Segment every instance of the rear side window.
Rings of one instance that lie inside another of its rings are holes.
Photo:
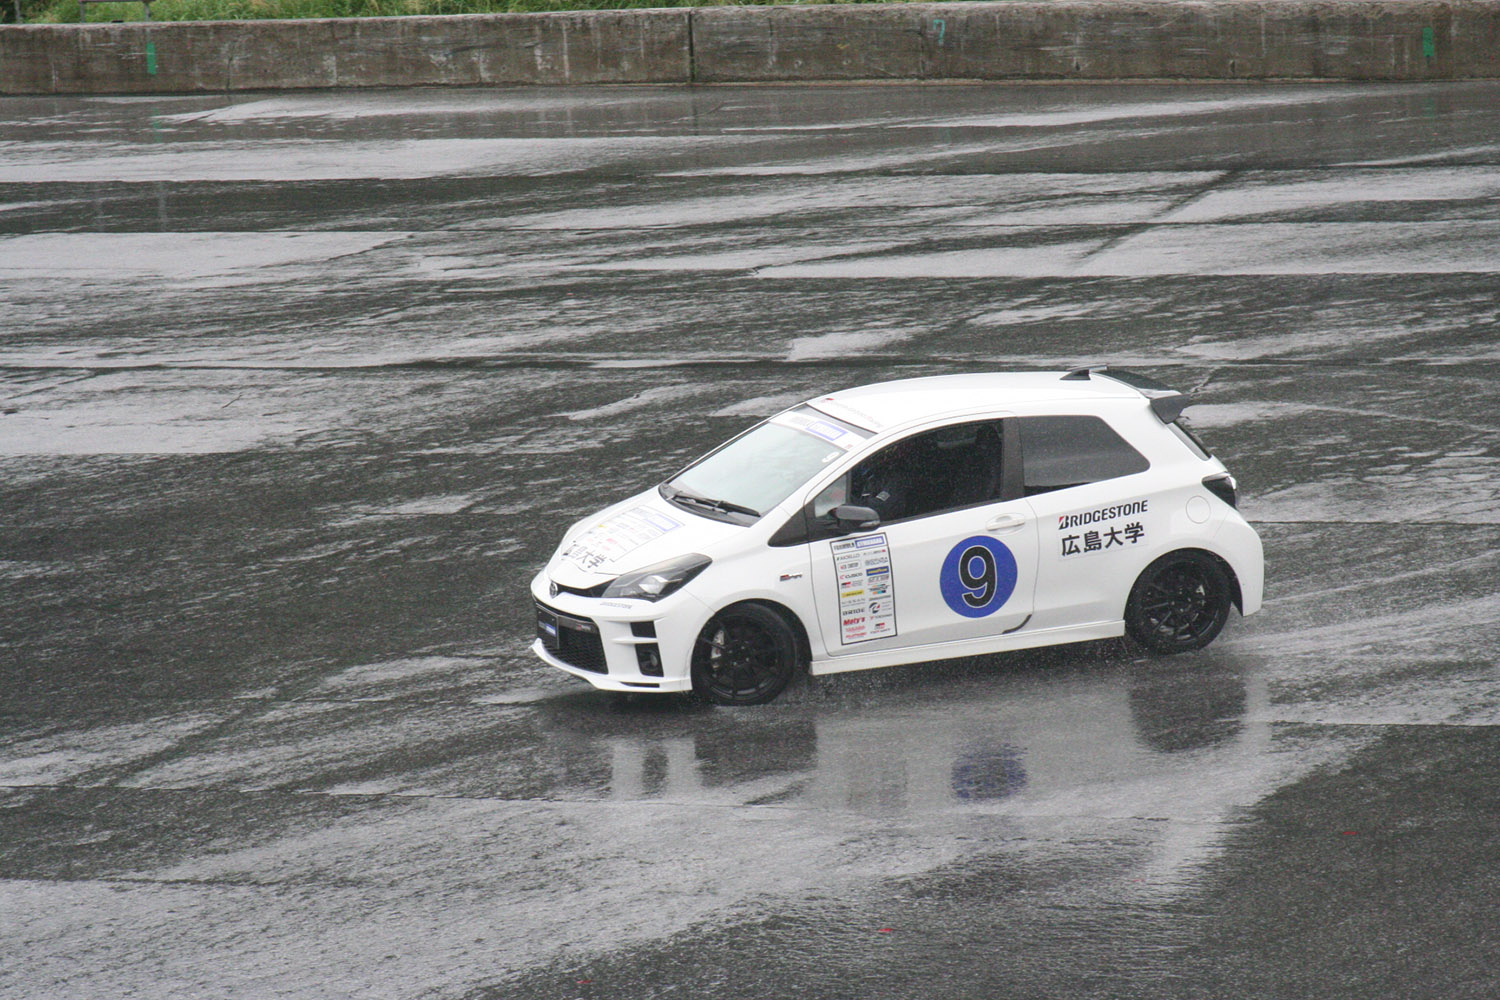
[[[1093,415],[1021,417],[1019,421],[1023,466],[1023,482],[1026,495],[1032,495],[1138,473],[1149,469],[1149,462],[1102,419]]]
[[[1184,416],[1179,416],[1178,420],[1168,425],[1169,429],[1201,460],[1207,460],[1211,458],[1211,454],[1203,442],[1192,429],[1189,420]]]

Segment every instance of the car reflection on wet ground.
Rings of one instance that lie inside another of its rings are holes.
[[[862,87],[455,91],[0,101],[0,470],[0,940],[3,996],[924,997],[1491,996],[1500,973],[1494,954],[1500,530],[1496,405],[1500,199],[1495,85],[1404,87]],[[1201,398],[1187,414],[1241,480],[1242,508],[1266,541],[1267,607],[1200,653],[1156,661],[1107,643],[812,679],[763,709],[715,710],[680,698],[612,700],[534,661],[527,581],[571,520],[655,480],[759,417],[825,390],[889,377],[1103,361],[1139,366]]]

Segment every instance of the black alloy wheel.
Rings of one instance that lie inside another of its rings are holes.
[[[692,678],[694,691],[707,700],[720,705],[756,705],[771,701],[785,689],[801,664],[798,640],[792,629],[779,614],[762,605],[747,603],[725,608],[706,624],[697,639],[692,658]]]
[[[1131,638],[1156,653],[1169,654],[1202,648],[1215,638],[1227,622],[1232,601],[1232,585],[1227,572],[1216,558],[1202,552],[1180,550],[1157,559],[1143,571],[1131,590],[1125,610],[1125,629]]]

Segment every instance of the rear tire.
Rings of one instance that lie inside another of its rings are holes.
[[[799,643],[794,630],[779,614],[761,604],[745,603],[724,608],[704,626],[695,643],[691,664],[693,689],[703,699],[719,705],[758,705],[771,701],[785,689],[802,665]]]
[[[1158,654],[1170,654],[1203,648],[1215,638],[1227,622],[1232,601],[1233,586],[1228,574],[1218,560],[1204,552],[1184,550],[1162,556],[1146,567],[1132,588],[1125,610],[1125,631],[1136,642]]]

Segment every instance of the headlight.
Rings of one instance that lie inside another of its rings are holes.
[[[711,560],[704,555],[693,553],[622,575],[609,585],[602,596],[606,598],[636,598],[655,601],[674,593],[710,565]]]

